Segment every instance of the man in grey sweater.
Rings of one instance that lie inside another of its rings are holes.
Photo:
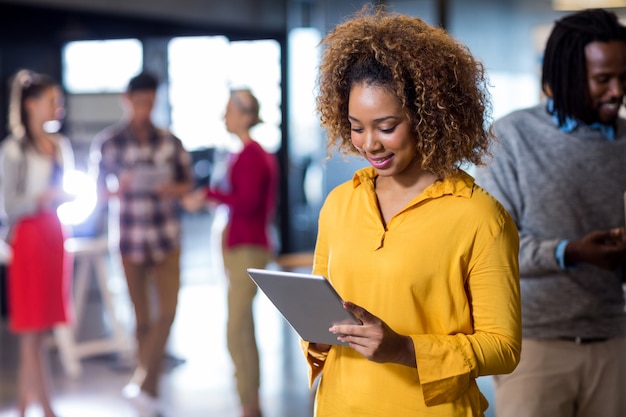
[[[509,114],[493,125],[500,143],[493,149],[494,159],[488,166],[477,169],[475,180],[506,207],[516,222],[520,236],[520,263],[523,339],[521,363],[512,374],[494,377],[497,417],[626,417],[626,315],[624,297],[624,273],[626,261],[626,241],[624,237],[624,193],[626,189],[626,120],[618,116],[626,89],[626,28],[620,24],[614,14],[603,10],[587,10],[569,15],[557,21],[548,39],[543,62],[542,85],[548,100],[541,105]]]

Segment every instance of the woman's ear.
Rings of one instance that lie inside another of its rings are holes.
[[[36,104],[36,99],[33,97],[29,97],[24,100],[24,108],[28,113],[32,113]]]

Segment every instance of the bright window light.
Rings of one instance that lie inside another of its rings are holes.
[[[66,193],[75,197],[74,200],[61,204],[57,209],[57,213],[61,222],[67,225],[78,225],[84,222],[92,213],[96,206],[97,198],[96,185],[92,178],[82,171],[72,170],[64,174],[63,181],[63,188]]]
[[[537,75],[532,73],[514,73],[508,72],[492,71],[489,75],[489,80],[490,84],[489,89],[492,97],[493,111],[492,118],[496,120],[505,115],[515,110],[539,104],[541,97],[540,83]]]
[[[119,93],[125,89],[129,79],[141,71],[143,64],[143,50],[141,42],[136,39],[124,39],[122,40],[83,41],[70,42],[63,48],[63,83],[69,93]]]
[[[316,81],[320,58],[320,49],[321,33],[315,28],[297,28],[290,31],[289,36],[289,71],[290,77],[289,94],[289,110],[290,132],[298,132],[291,137],[291,144],[289,148],[292,155],[298,157],[304,157],[316,154],[320,149],[324,149],[323,138],[323,133],[320,127],[319,117],[316,110]]]
[[[207,37],[175,37],[170,42],[168,50],[169,62],[169,95],[171,103],[171,129],[181,140],[187,150],[191,151],[205,148],[217,148],[234,150],[241,144],[225,130],[223,117],[231,88],[250,88],[260,102],[260,116],[264,123],[254,127],[250,134],[267,150],[274,153],[280,147],[281,139],[281,55],[280,44],[273,40],[239,41],[232,42],[224,36]]]
[[[169,94],[171,105],[171,129],[183,142],[186,149],[190,151],[197,149],[212,147],[219,143],[223,144],[228,141],[228,134],[224,127],[223,117],[228,97],[228,68],[226,64],[229,48],[229,40],[221,35],[214,37],[189,37],[175,38],[170,41],[168,49],[169,63]]]
[[[239,41],[231,43],[231,57],[229,73],[230,77],[229,82],[231,88],[250,88],[260,102],[260,116],[263,122],[251,129],[251,136],[270,152],[275,152],[279,149],[281,141],[281,133],[280,126],[282,121],[281,108],[281,54],[280,45],[275,40],[256,40],[254,41]],[[250,63],[254,63],[254,71],[250,67]]]

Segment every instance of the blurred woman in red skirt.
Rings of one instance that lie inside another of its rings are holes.
[[[9,108],[10,135],[2,142],[0,151],[1,177],[3,207],[10,229],[8,241],[12,248],[12,258],[8,267],[8,294],[9,328],[20,337],[18,376],[18,405],[20,416],[24,417],[30,400],[39,401],[45,417],[56,417],[50,402],[47,362],[43,343],[48,331],[56,325],[68,322],[71,318],[71,287],[72,261],[64,249],[65,231],[57,215],[57,207],[69,198],[62,188],[63,171],[73,168],[73,155],[69,141],[58,132],[59,121],[63,115],[62,93],[58,83],[47,75],[21,70],[15,74],[12,84]]]

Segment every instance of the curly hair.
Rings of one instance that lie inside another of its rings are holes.
[[[493,136],[488,119],[491,113],[490,97],[486,87],[486,77],[483,65],[473,58],[467,47],[452,39],[444,30],[430,26],[418,18],[388,12],[381,6],[373,8],[366,6],[350,20],[339,25],[321,41],[325,48],[319,70],[317,106],[322,125],[327,131],[329,156],[335,147],[344,155],[359,154],[350,141],[351,130],[348,118],[348,105],[350,90],[356,84],[364,83],[384,87],[396,97],[406,116],[412,123],[422,168],[443,176],[450,175],[465,163],[484,165],[483,158],[489,155],[488,149]]]

